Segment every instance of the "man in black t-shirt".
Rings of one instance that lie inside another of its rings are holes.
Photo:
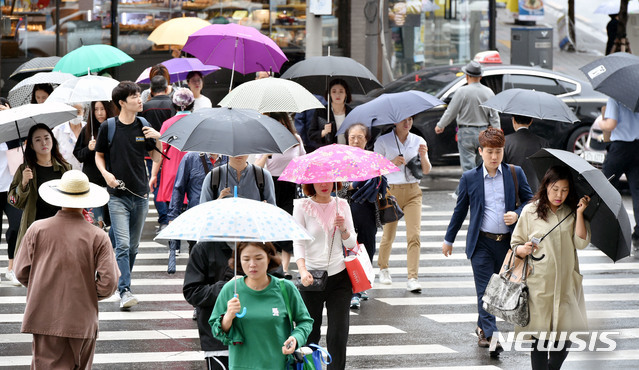
[[[152,98],[143,105],[143,110],[137,115],[146,118],[155,130],[160,131],[163,122],[176,115],[176,111],[169,93],[169,88],[168,83],[164,76],[160,75],[156,75],[151,80],[151,85],[150,89]],[[162,201],[158,201],[158,189],[161,182],[161,168],[156,177],[155,186],[151,185],[151,190],[154,194],[154,204],[158,214],[158,221],[159,225],[158,232],[168,225],[168,202]],[[152,175],[152,166],[153,162],[147,158],[146,163],[148,173]]]
[[[127,309],[137,304],[138,300],[132,294],[130,289],[131,273],[135,260],[142,231],[148,210],[148,181],[144,158],[147,155],[157,162],[161,159],[160,133],[151,127],[145,127],[135,115],[143,109],[139,85],[129,81],[122,81],[113,89],[112,98],[120,108],[120,113],[115,120],[115,130],[110,141],[109,137],[108,120],[101,124],[96,141],[96,164],[109,187],[110,198],[109,209],[111,220],[110,235],[114,244],[118,266],[121,274],[118,285],[120,296],[120,309]]]

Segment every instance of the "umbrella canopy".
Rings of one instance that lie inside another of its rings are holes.
[[[189,36],[200,29],[210,25],[208,21],[195,17],[182,17],[178,18],[174,18],[160,25],[146,38],[158,45],[176,45],[183,46],[186,42]]]
[[[203,64],[198,58],[174,58],[160,63],[165,66],[169,72],[170,78],[170,83],[174,83],[180,81],[185,80],[189,72],[193,71],[197,71],[201,72],[203,76],[210,74],[220,69],[220,67]],[[136,83],[150,83],[149,73],[152,67],[147,67],[140,75],[136,81]]]
[[[591,233],[591,243],[601,250],[615,262],[630,255],[631,235],[630,221],[619,193],[603,174],[600,170],[596,169],[580,156],[570,152],[554,149],[542,149],[529,158],[540,181],[549,167],[556,165],[563,165],[569,167],[572,173],[578,196],[589,195],[591,199],[589,206],[584,212],[584,217],[590,221]]]
[[[601,3],[594,11],[595,14],[604,14],[609,15],[614,14],[618,14],[620,10],[620,0],[616,0],[614,1],[609,1]],[[628,1],[628,13],[635,13],[639,12],[639,2],[635,1]]]
[[[587,77],[594,89],[613,98],[633,111],[639,111],[639,89],[636,88],[636,82],[639,78],[639,57],[623,52],[618,52],[606,56],[590,63],[580,68],[580,69]]]
[[[92,73],[99,72],[105,69],[118,66],[133,61],[133,58],[120,50],[110,45],[100,44],[95,45],[86,45],[76,49],[68,53],[58,62],[53,70],[56,71],[70,73],[77,76],[87,75],[89,71]]]
[[[22,105],[31,103],[31,98],[34,86],[38,84],[43,84],[47,83],[57,85],[61,84],[66,81],[77,78],[74,75],[60,72],[40,72],[19,82],[16,86],[9,91],[8,99],[12,107],[17,107]]]
[[[37,57],[33,58],[19,66],[9,77],[11,79],[16,81],[20,81],[26,78],[34,75],[40,72],[48,72],[52,71],[55,66],[61,58],[57,56],[53,56],[49,57]]]
[[[279,72],[281,66],[288,59],[274,41],[254,28],[235,24],[214,24],[203,28],[190,35],[182,51],[192,54],[205,64],[225,67],[244,74],[261,71],[272,71]],[[232,73],[231,84],[233,80]]]
[[[369,127],[390,124],[394,124],[423,111],[427,110],[439,105],[443,105],[444,102],[429,94],[421,91],[410,90],[405,92],[383,94],[369,102],[358,106],[349,113],[335,135],[342,135],[352,125],[356,123],[361,123]]]
[[[331,80],[338,78],[345,80],[352,94],[365,94],[374,89],[383,87],[376,78],[366,67],[352,59],[347,57],[325,56],[317,56],[308,58],[295,64],[280,77],[298,82],[314,94],[325,95]]]
[[[502,113],[518,115],[544,120],[548,120],[571,123],[579,121],[577,117],[567,105],[560,99],[555,96],[545,92],[515,88],[505,90],[481,104],[481,106],[494,109]]]
[[[166,130],[160,139],[182,151],[189,151],[208,152],[233,156],[253,154],[281,153],[300,142],[279,122],[254,110],[226,108],[203,108],[183,117]]]
[[[93,101],[110,101],[112,98],[112,91],[118,84],[117,80],[107,77],[89,75],[66,81],[53,91],[47,100],[52,102],[73,103]]]
[[[322,103],[311,93],[299,84],[292,81],[278,78],[269,77],[247,82],[240,85],[230,92],[220,101],[219,105],[223,107],[250,109],[256,110],[261,113],[270,112],[302,112],[311,109],[323,108]]]
[[[52,128],[60,124],[75,118],[77,114],[77,109],[71,106],[61,103],[47,102],[40,104],[29,104],[6,110],[0,111],[0,142],[5,142],[18,139],[26,135],[30,127],[38,123],[43,123]]]
[[[157,235],[155,239],[195,240],[200,241],[252,241],[259,242],[293,240],[312,240],[306,230],[297,223],[290,214],[278,207],[264,202],[241,198],[227,198],[203,203],[189,209],[179,216]]]
[[[368,151],[355,147],[338,144],[332,144],[320,148],[309,154],[294,158],[285,169],[278,180],[304,184],[329,182],[360,181],[398,171],[400,170],[390,161],[378,153]]]

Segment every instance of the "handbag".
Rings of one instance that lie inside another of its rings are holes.
[[[414,177],[419,180],[423,178],[424,176],[421,164],[421,160],[419,155],[416,155],[416,156],[410,159],[405,165],[410,171],[413,176]]]
[[[313,370],[322,369],[322,363],[327,365],[331,363],[332,359],[329,353],[323,348],[315,344],[310,343],[307,348],[313,349],[312,353],[302,356],[301,361],[296,356],[288,355],[289,359],[287,361],[286,369],[299,370]],[[291,331],[294,327],[293,319],[290,315],[291,312],[288,293],[283,283],[280,281],[280,288],[286,307],[291,327]]]
[[[301,291],[323,291],[326,286],[328,277],[327,270],[307,270],[312,275],[313,279],[313,283],[308,286],[304,286],[301,281],[301,277],[302,276],[298,275],[295,281],[296,287]]]
[[[397,222],[405,215],[399,206],[395,197],[394,198],[388,189],[385,196],[378,194],[378,199],[377,199],[379,214],[379,218],[382,225],[393,222]]]
[[[363,244],[358,244],[358,248],[354,255],[346,255],[344,261],[352,286],[353,293],[358,293],[372,288],[372,283],[374,279],[374,273],[373,268],[367,253]]]
[[[511,253],[508,264],[509,268],[503,272],[492,275],[483,295],[483,309],[488,312],[508,322],[521,327],[527,326],[530,320],[528,301],[529,292],[526,282],[528,274],[522,274],[519,282],[510,280],[513,274],[514,262],[514,254]],[[528,271],[528,265],[529,257],[527,256],[523,261],[522,271]]]

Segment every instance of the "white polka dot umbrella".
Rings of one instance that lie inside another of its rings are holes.
[[[296,222],[290,214],[276,206],[263,202],[241,198],[226,198],[200,204],[182,213],[157,235],[155,239],[169,239],[207,241],[251,241],[260,242],[290,240],[312,240],[304,228]],[[242,317],[243,313],[237,316]]]
[[[173,221],[157,235],[155,239],[165,239],[211,241],[254,241],[259,242],[293,240],[311,240],[305,229],[296,222],[290,214],[280,208],[264,202],[241,198],[227,198],[204,203],[187,210]]]

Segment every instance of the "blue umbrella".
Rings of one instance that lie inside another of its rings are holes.
[[[337,132],[337,135],[343,134],[352,124],[361,123],[369,127],[397,123],[416,114],[445,103],[437,98],[425,92],[411,90],[403,92],[383,94],[371,101],[354,108],[347,116]]]

